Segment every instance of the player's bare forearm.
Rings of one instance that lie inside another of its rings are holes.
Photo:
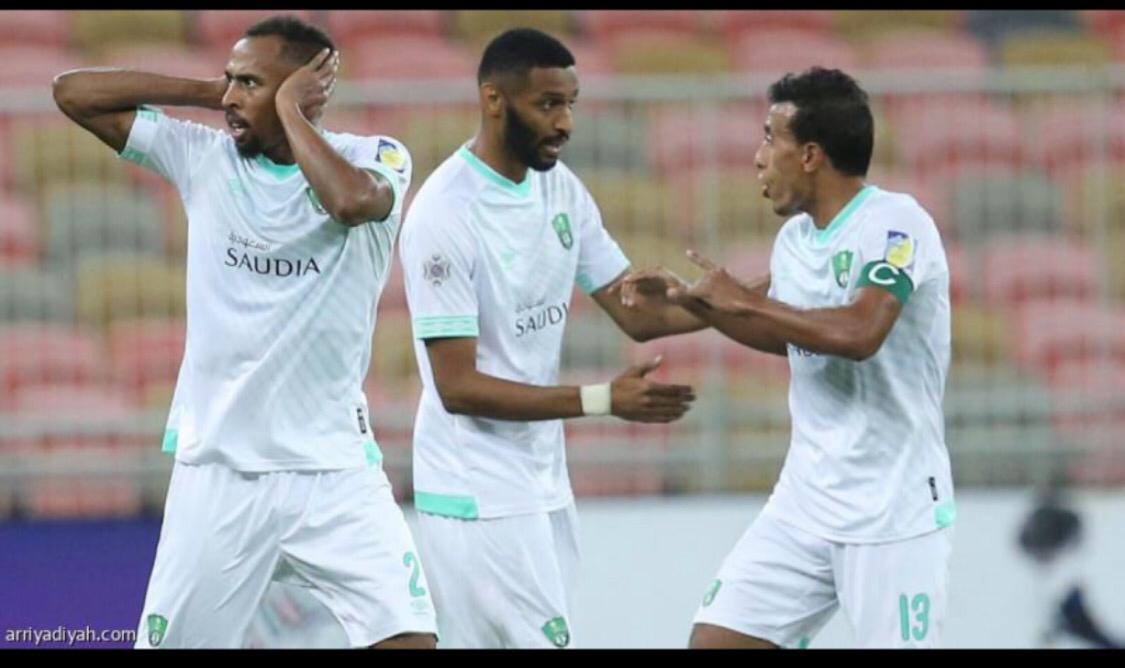
[[[144,104],[176,106],[190,106],[220,110],[226,83],[223,77],[206,80],[179,78],[152,73],[110,68],[92,68],[69,71],[59,75],[53,80],[53,94],[57,105],[63,113],[117,151],[123,150],[134,120],[136,108]]]
[[[855,301],[847,306],[815,309],[799,309],[778,301],[759,296],[744,301],[745,312],[728,316],[754,322],[762,334],[811,352],[838,356],[858,361],[864,360],[875,354],[881,346],[901,310],[901,303],[890,293],[880,289],[865,288],[860,290]]]
[[[698,331],[707,327],[707,323],[681,306],[664,301],[646,300],[631,306],[623,305],[622,296],[623,278],[628,274],[628,269],[607,286],[595,291],[591,296],[627,335],[635,341],[645,341],[661,337]]]
[[[394,206],[394,194],[391,185],[386,179],[356,167],[337,152],[305,117],[296,101],[279,99],[277,110],[295,160],[322,204],[332,217],[343,224],[352,226],[386,219]]]
[[[577,386],[539,386],[510,381],[473,370],[452,381],[439,384],[439,394],[446,409],[451,413],[469,415],[502,420],[523,421],[535,421],[578,417],[583,415],[581,403],[580,390]]]
[[[715,310],[697,300],[685,303],[685,307],[708,325],[729,338],[743,345],[765,353],[783,356],[787,356],[787,347],[784,340],[776,336],[761,317],[749,313],[731,314]]]

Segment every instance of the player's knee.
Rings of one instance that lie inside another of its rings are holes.
[[[386,639],[371,646],[370,649],[436,649],[436,636],[432,634],[422,633],[403,633]]]
[[[778,646],[769,641],[740,633],[727,628],[706,624],[694,624],[689,642],[689,649],[776,649]]]

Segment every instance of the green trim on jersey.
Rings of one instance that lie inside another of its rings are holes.
[[[458,151],[459,155],[468,162],[473,169],[499,187],[520,197],[526,197],[530,192],[531,182],[530,169],[522,182],[517,184],[494,170],[475,155],[463,145]]]
[[[479,337],[479,324],[476,316],[430,316],[414,318],[413,322],[415,338],[420,339],[447,337]]]
[[[957,515],[955,503],[950,501],[935,508],[934,514],[936,527],[945,528],[954,524]]]
[[[478,519],[479,513],[476,499],[472,497],[435,494],[415,490],[414,503],[417,511],[430,514],[469,520]]]
[[[256,163],[277,179],[282,180],[289,178],[300,171],[299,165],[295,162],[290,165],[283,165],[275,163],[263,154],[259,154],[256,159]]]
[[[890,292],[905,306],[914,289],[913,281],[908,273],[883,260],[876,260],[866,264],[861,271],[857,283],[857,288],[872,286],[880,287]]]
[[[374,439],[370,439],[363,444],[363,446],[368,465],[377,465],[383,461],[383,455],[379,447]]]
[[[162,452],[169,453],[175,453],[178,441],[178,429],[167,429],[164,434],[161,449]]]
[[[856,210],[862,205],[865,200],[877,190],[874,186],[867,185],[858,192],[852,199],[833,219],[825,229],[814,232],[814,239],[817,244],[822,246],[826,244],[830,237],[841,228],[844,222],[849,219]]]
[[[119,158],[126,160],[145,167],[153,168],[155,166],[148,160],[147,155],[135,149],[128,147],[128,139],[127,137],[126,145],[118,155]],[[164,114],[161,110],[143,105],[136,110],[136,118],[134,123],[139,119],[143,119],[154,123],[158,122],[158,116]],[[132,133],[132,128],[130,128],[130,136]]]

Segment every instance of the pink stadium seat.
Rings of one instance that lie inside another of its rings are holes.
[[[577,70],[580,76],[592,75],[597,76],[615,73],[612,57],[602,46],[599,42],[584,40],[572,39],[567,42],[566,46],[574,56]]]
[[[393,38],[366,41],[356,46],[350,55],[344,55],[349,78],[354,80],[375,79],[387,80],[446,79],[474,80],[476,69],[478,64],[476,56],[463,47],[438,38],[402,36]]]
[[[1031,300],[1062,299],[1095,300],[1102,271],[1100,254],[1093,247],[1063,238],[1044,236],[1013,235],[1005,238],[995,238],[979,248],[978,263],[982,271],[983,296],[989,304],[999,307],[1015,307]]]
[[[221,77],[229,56],[229,49],[187,49],[172,45],[139,44],[134,46],[115,49],[107,55],[104,65],[142,70],[172,76],[203,79]]]
[[[1007,108],[993,103],[950,100],[947,104],[932,102],[896,113],[895,126],[897,136],[906,137],[910,140],[898,142],[900,157],[907,168],[914,170],[918,178],[938,178],[949,177],[970,167],[1017,167],[1025,162],[1025,142],[1017,119]]]
[[[332,38],[342,48],[356,46],[359,42],[371,39],[393,38],[403,36],[421,36],[439,38],[445,33],[445,18],[441,10],[327,10],[326,15],[326,28]]]
[[[703,18],[699,10],[580,10],[578,14],[580,23],[586,32],[596,40],[600,40],[636,30],[664,30],[696,35],[701,31]]]
[[[110,363],[114,379],[124,387],[143,395],[146,388],[155,383],[174,385],[184,352],[186,330],[184,321],[174,319],[142,320],[115,322],[109,330]]]
[[[798,30],[786,29],[750,33],[739,38],[733,46],[733,65],[736,70],[778,77],[788,72],[802,71],[814,65],[851,71],[855,69],[859,61],[858,52],[850,43],[828,34],[821,34]]]
[[[0,388],[4,396],[24,385],[48,382],[62,382],[84,384],[95,382],[103,377],[103,355],[97,340],[89,334],[71,327],[40,324],[23,324],[0,327]]]
[[[835,23],[832,10],[719,10],[707,12],[705,20],[730,39],[736,39],[746,34],[762,31],[801,31],[822,34],[831,32]]]
[[[966,251],[962,246],[943,239],[950,276],[950,299],[952,303],[957,304],[967,300],[970,291],[968,287],[975,284],[975,277],[971,272],[973,267]]]
[[[14,197],[0,199],[0,265],[10,266],[29,266],[38,263],[40,244],[38,226],[32,206],[22,199]]]
[[[0,43],[8,45],[19,44],[32,44],[57,47],[61,48],[66,46],[69,38],[70,25],[68,12],[56,10],[5,10],[0,21]]]
[[[649,127],[649,154],[652,165],[662,174],[672,174],[705,164],[709,160],[700,128],[708,119],[698,108],[661,108],[652,112]],[[726,106],[718,112],[714,133],[716,144],[714,150],[721,166],[735,165],[754,166],[754,158],[763,138],[763,127],[767,107],[763,102]]]
[[[10,45],[6,43],[0,43],[0,63],[4,63],[0,70],[0,86],[23,86],[40,88],[44,91],[49,91],[54,77],[68,70],[90,65],[82,58],[56,47],[32,45]]]
[[[970,73],[982,74],[989,64],[988,53],[984,45],[966,34],[937,32],[905,32],[887,34],[879,37],[866,47],[867,56],[864,60],[864,67],[877,70],[930,70],[939,69],[960,70],[959,76],[965,76]]]
[[[904,193],[913,196],[924,209],[930,214],[943,237],[947,238],[950,233],[950,206],[946,198],[931,182],[913,177],[904,170],[874,166],[869,173],[867,182],[887,191]]]
[[[1120,35],[1122,30],[1125,30],[1125,11],[1118,9],[1103,9],[1101,10],[1082,10],[1080,15],[1084,23],[1094,32],[1105,37]]]
[[[21,387],[13,393],[9,408],[24,417],[56,415],[67,419],[82,418],[105,420],[130,418],[137,405],[122,388],[113,385],[64,383],[38,383]]]
[[[1015,327],[1011,333],[1013,355],[1025,367],[1037,370],[1049,378],[1063,364],[1087,360],[1103,360],[1109,358],[1125,362],[1125,313],[1119,309],[1108,309],[1094,303],[1070,301],[1044,301],[1027,304],[1018,314]]]
[[[196,35],[199,42],[210,47],[230,49],[239,38],[256,22],[277,15],[294,15],[306,21],[310,19],[311,10],[285,10],[200,10],[196,12]]]
[[[47,465],[53,464],[70,468],[77,462],[96,461],[103,467],[123,472],[106,474],[54,475],[34,478],[29,481],[27,493],[23,498],[24,510],[29,516],[36,518],[95,518],[136,516],[141,510],[143,503],[141,485],[136,475],[127,471],[138,463],[138,453],[109,447],[91,445],[62,448],[51,451]]]
[[[1036,141],[1028,142],[1029,157],[1054,173],[1063,175],[1077,169],[1081,169],[1100,157],[1116,162],[1125,161],[1125,109],[1115,106],[1098,104],[1085,97],[1060,98],[1029,113],[1023,131],[1025,136],[1034,137]]]

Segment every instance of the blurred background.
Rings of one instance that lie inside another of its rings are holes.
[[[505,28],[532,25],[562,38],[576,56],[581,88],[575,131],[563,157],[594,193],[608,229],[636,265],[662,264],[694,277],[683,251],[694,246],[747,278],[764,272],[779,224],[756,185],[753,155],[762,137],[766,87],[786,72],[819,65],[847,70],[870,93],[877,124],[871,184],[912,194],[932,214],[943,237],[952,275],[953,359],[946,395],[946,437],[961,505],[947,645],[1030,646],[1046,643],[1057,613],[1039,562],[1016,541],[1022,525],[1049,489],[1062,490],[1079,517],[1090,517],[1082,549],[1092,614],[1125,636],[1124,583],[1116,565],[1125,549],[1125,190],[1125,12],[1108,10],[742,11],[286,11],[325,26],[342,50],[342,79],[323,125],[331,130],[395,136],[415,158],[412,191],[477,128],[475,69],[485,43]],[[172,461],[158,449],[184,345],[185,218],[177,193],[162,179],[123,160],[56,110],[50,80],[67,69],[106,64],[199,78],[220,76],[234,41],[267,11],[0,11],[0,628],[135,627],[152,559]],[[575,637],[586,646],[683,646],[698,597],[775,482],[788,444],[787,364],[706,333],[635,345],[586,297],[576,290],[563,355],[562,382],[602,381],[643,356],[665,353],[658,377],[696,384],[699,400],[684,420],[669,427],[634,426],[611,418],[568,422],[570,477],[579,500],[586,556]],[[365,386],[386,468],[399,499],[411,506],[410,435],[420,389],[399,266],[381,297],[371,365]],[[169,107],[172,115],[224,128],[221,113]],[[619,569],[657,553],[670,560],[657,578],[646,568]],[[825,632],[828,647],[850,643],[838,619]],[[274,619],[277,634],[301,621],[299,606]]]

